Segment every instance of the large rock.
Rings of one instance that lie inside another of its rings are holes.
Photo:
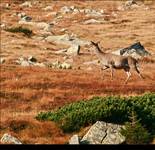
[[[90,42],[83,40],[80,39],[76,37],[72,37],[67,34],[63,34],[65,35],[50,36],[46,37],[45,40],[49,42],[55,42],[59,44],[63,44],[72,46],[73,45],[81,45],[81,46],[90,44]]]
[[[137,59],[138,59],[145,56],[151,55],[144,47],[140,42],[136,42],[138,43],[135,43],[128,47],[118,50],[112,53],[125,56],[131,56]]]
[[[78,55],[80,51],[80,45],[73,45],[67,50],[67,54]]]
[[[120,134],[120,131],[123,126],[115,124],[103,122],[104,121],[97,121],[89,130],[86,134],[82,139],[81,141],[82,143],[95,144],[120,144],[124,142],[125,141],[125,137]]]
[[[22,144],[22,142],[16,138],[7,133],[5,133],[1,139],[2,144],[3,143],[12,144]]]
[[[73,135],[69,141],[69,144],[81,144],[79,143],[79,139],[78,135]]]

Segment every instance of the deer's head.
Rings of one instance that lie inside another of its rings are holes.
[[[100,41],[96,42],[96,43],[92,41],[91,40],[91,44],[95,46],[98,51],[98,52],[102,52],[103,53],[100,48],[99,45]]]

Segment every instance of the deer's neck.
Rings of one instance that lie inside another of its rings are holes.
[[[97,55],[104,54],[105,54],[103,51],[102,52],[100,48],[96,46],[96,53]]]

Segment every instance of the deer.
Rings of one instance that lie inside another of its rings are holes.
[[[106,53],[102,51],[98,44],[99,44],[99,42],[95,43],[96,42],[91,41],[91,44],[95,46],[96,50],[97,57],[98,57],[100,62],[102,66],[102,70],[111,69],[111,80],[113,80],[113,70],[116,69],[122,69],[126,72],[127,76],[126,81],[125,79],[125,84],[126,84],[131,76],[131,74],[130,70],[135,70],[139,76],[140,78],[144,79],[144,78],[140,72],[137,67],[138,61],[134,58],[130,56],[126,56],[118,55],[110,53]]]

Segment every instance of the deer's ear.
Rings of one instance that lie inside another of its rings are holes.
[[[100,41],[99,41],[97,42],[96,43],[96,44],[100,44]]]
[[[94,44],[92,45],[97,44],[95,42],[91,41],[91,44]]]

